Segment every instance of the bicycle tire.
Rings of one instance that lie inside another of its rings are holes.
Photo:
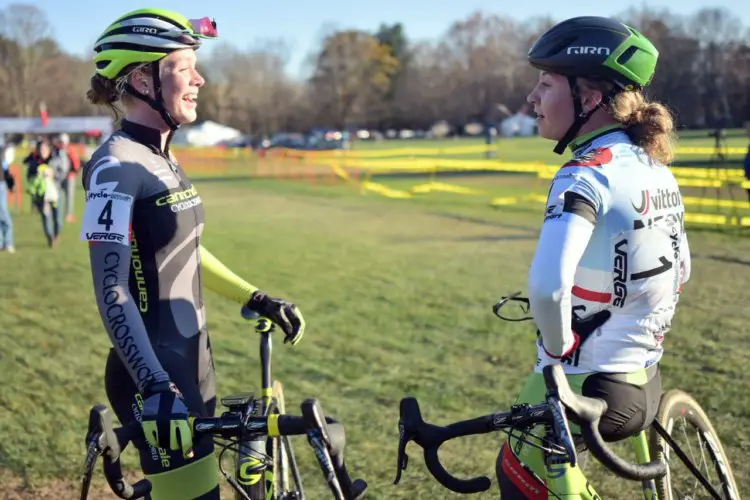
[[[673,389],[663,394],[660,401],[656,419],[671,436],[675,420],[679,418],[684,418],[697,430],[702,434],[701,438],[705,440],[705,436],[710,436],[711,442],[706,448],[714,461],[716,476],[721,479],[721,489],[716,488],[726,499],[730,499],[728,487],[732,488],[736,495],[735,500],[739,500],[739,494],[727,455],[715,430],[708,416],[696,400],[686,392],[677,389]],[[652,459],[657,458],[669,463],[677,463],[684,467],[682,461],[676,455],[670,456],[670,446],[652,426],[649,430],[649,447]],[[656,480],[658,498],[665,500],[683,500],[673,494],[671,482],[671,474],[668,469],[667,475]],[[723,463],[724,471],[718,466],[716,454],[720,455],[720,459]]]
[[[274,481],[273,485],[275,498],[285,499],[290,497],[304,499],[301,478],[289,436],[281,436],[274,438],[270,438],[273,464],[273,475]],[[274,412],[280,414],[285,414],[285,402],[283,392],[283,386],[280,381],[274,380],[272,390],[272,395],[274,403]],[[293,480],[293,488],[290,489],[290,473]]]

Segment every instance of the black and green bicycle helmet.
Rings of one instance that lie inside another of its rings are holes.
[[[559,23],[543,34],[534,44],[528,52],[528,61],[534,68],[568,77],[574,99],[575,121],[564,137],[557,144],[555,151],[560,155],[583,125],[597,109],[582,113],[582,106],[576,82],[576,77],[582,77],[611,81],[617,87],[609,97],[618,92],[639,90],[650,83],[654,75],[659,53],[652,43],[643,35],[631,27],[611,18],[592,16],[572,18]]]
[[[215,21],[211,18],[189,19],[176,12],[162,9],[147,8],[135,10],[121,16],[108,26],[95,42],[93,60],[96,65],[96,73],[107,79],[115,79],[126,67],[140,63],[152,63],[152,76],[156,93],[155,99],[142,94],[127,83],[124,88],[126,92],[147,103],[160,114],[172,131],[176,130],[179,126],[166,109],[163,101],[161,83],[159,79],[159,61],[176,50],[189,49],[198,50],[203,39],[216,39],[218,35]]]

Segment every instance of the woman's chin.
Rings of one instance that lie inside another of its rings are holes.
[[[195,106],[181,106],[181,108],[178,116],[174,116],[176,121],[181,124],[187,124],[196,121],[197,117],[197,110]]]
[[[555,131],[549,129],[549,128],[543,120],[538,120],[538,132],[539,136],[547,140],[558,141],[563,137]]]

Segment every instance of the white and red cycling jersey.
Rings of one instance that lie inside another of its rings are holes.
[[[690,276],[690,254],[684,227],[684,208],[678,184],[670,169],[648,156],[643,149],[634,144],[620,127],[610,127],[579,138],[573,146],[574,158],[559,169],[552,181],[538,247],[529,274],[529,296],[535,321],[540,331],[536,371],[541,372],[544,366],[561,358],[567,373],[602,372],[633,372],[659,361],[663,353],[662,342],[671,324],[682,286]],[[584,317],[607,308],[611,318],[579,346],[570,326],[572,312]]]

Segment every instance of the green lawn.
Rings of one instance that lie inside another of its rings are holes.
[[[534,331],[529,325],[500,323],[490,311],[499,295],[524,288],[541,218],[539,207],[489,208],[487,198],[435,193],[410,200],[392,200],[339,185],[312,186],[301,181],[245,180],[196,182],[208,213],[204,244],[233,270],[269,292],[293,299],[304,313],[310,328],[300,345],[292,349],[278,341],[274,350],[274,374],[284,382],[288,411],[294,411],[305,397],[319,396],[325,410],[346,424],[350,471],[370,484],[368,499],[461,498],[444,490],[429,475],[414,444],[409,447],[410,466],[398,487],[391,484],[396,471],[398,401],[407,394],[417,396],[428,421],[443,424],[508,408],[535,362]],[[0,395],[0,483],[5,484],[0,498],[76,498],[75,480],[84,457],[83,439],[89,407],[106,399],[103,387],[104,360],[109,344],[97,312],[90,281],[86,246],[78,240],[79,224],[67,224],[60,248],[47,250],[36,216],[16,215],[18,254],[0,254],[0,314],[3,338],[0,361],[4,387]],[[729,454],[741,491],[750,487],[750,466],[745,459],[750,450],[750,380],[744,366],[750,354],[746,325],[750,323],[750,238],[706,228],[689,228],[694,270],[667,340],[663,371],[665,388],[680,387],[692,392],[710,415]],[[213,294],[207,294],[209,322],[222,395],[256,386],[257,339],[238,315],[238,307]],[[472,437],[447,444],[440,457],[459,476],[492,474],[502,435]],[[616,480],[592,462],[587,470],[603,498],[637,499],[637,485]],[[328,498],[311,452],[300,439],[296,441],[309,498]],[[458,180],[484,187],[495,196],[528,190],[528,179],[516,175]],[[495,482],[491,492],[474,498],[498,498]],[[405,188],[414,185],[413,179],[392,181]],[[132,449],[125,460],[129,468],[135,464]]]

